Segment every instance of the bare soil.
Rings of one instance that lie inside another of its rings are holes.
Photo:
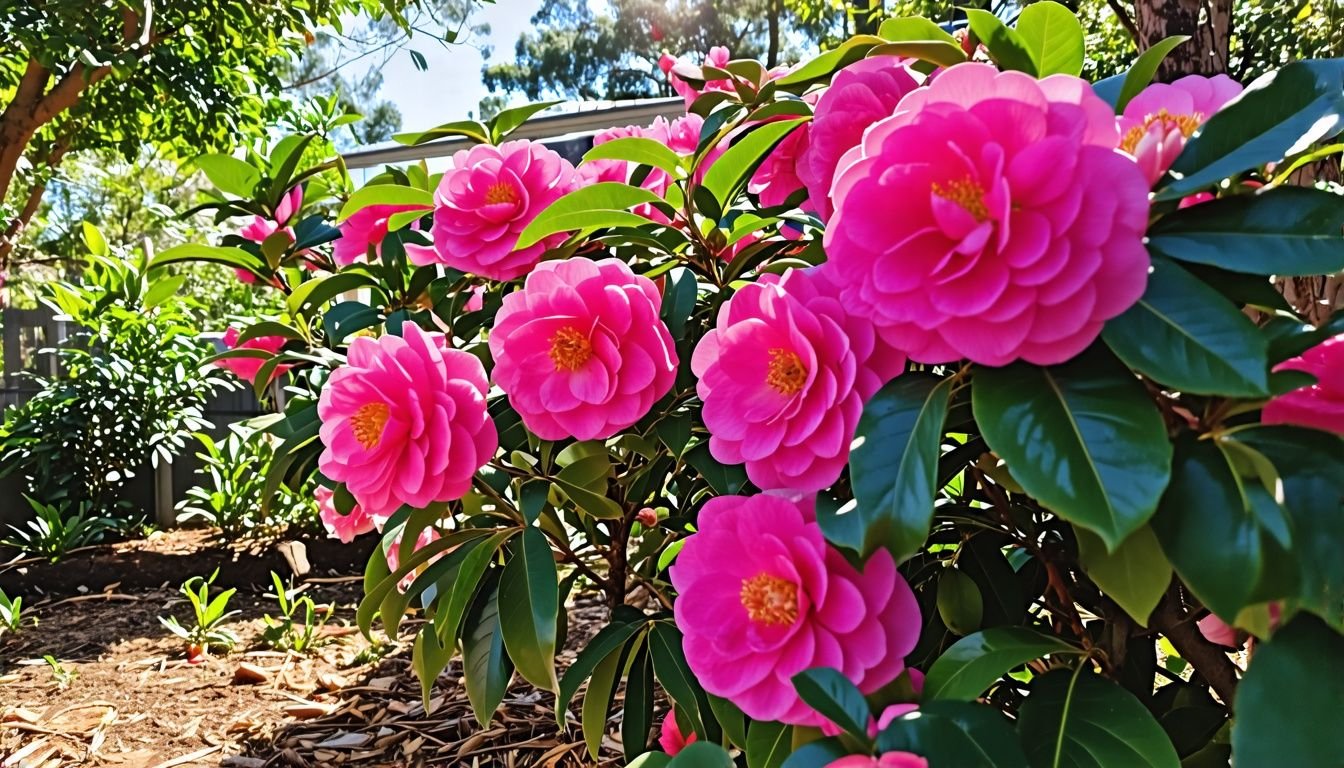
[[[552,768],[619,765],[619,745],[608,738],[602,761],[590,760],[576,727],[558,728],[550,695],[517,681],[487,729],[480,728],[471,713],[456,663],[436,681],[428,712],[421,703],[420,687],[410,670],[410,639],[418,621],[406,620],[401,638],[374,646],[353,627],[363,568],[374,543],[372,538],[349,546],[319,538],[302,542],[313,568],[301,582],[315,602],[333,607],[320,647],[308,655],[269,650],[262,641],[262,614],[278,612],[270,592],[270,572],[291,573],[278,543],[229,544],[203,531],[172,531],[143,540],[91,548],[54,563],[23,561],[0,567],[0,590],[24,597],[24,629],[0,637],[0,768],[51,768],[69,765],[105,765],[125,768],[311,766],[545,766]],[[183,643],[160,625],[159,616],[187,617],[191,609],[176,587],[193,574],[207,576],[218,566],[217,587],[239,589],[229,606],[243,611],[229,626],[242,640],[232,653],[188,664]],[[571,644],[591,634],[604,618],[604,609],[581,601],[570,609]],[[560,661],[573,660],[572,645]]]

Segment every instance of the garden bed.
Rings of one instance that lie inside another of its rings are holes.
[[[456,663],[438,679],[428,713],[421,704],[419,685],[410,671],[410,640],[419,622],[407,620],[401,641],[374,648],[353,626],[362,569],[373,539],[346,546],[322,539],[303,542],[315,569],[306,577],[307,595],[336,611],[321,632],[326,641],[310,654],[273,651],[262,643],[263,614],[278,612],[270,592],[270,572],[290,573],[277,544],[229,545],[198,531],[178,531],[143,540],[90,548],[57,563],[25,563],[0,569],[0,589],[25,598],[23,631],[0,637],[0,764],[6,766],[109,765],[130,768],[158,766],[454,765],[557,766],[593,765],[575,729],[561,732],[554,721],[552,696],[520,683],[513,688],[488,728],[481,729],[472,717]],[[229,606],[243,611],[230,626],[241,639],[234,652],[188,664],[182,642],[159,625],[158,616],[186,617],[189,607],[176,588],[188,575],[207,575],[218,566],[217,586],[239,588]],[[604,610],[581,603],[571,609],[571,640],[594,632]]]

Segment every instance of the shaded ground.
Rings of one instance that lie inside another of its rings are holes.
[[[278,612],[268,592],[271,569],[286,575],[290,569],[274,543],[243,548],[219,544],[200,532],[172,532],[150,540],[93,548],[54,565],[39,562],[0,567],[0,590],[24,597],[25,628],[0,637],[0,766],[7,768],[88,764],[142,768],[180,766],[353,766],[592,766],[575,727],[562,732],[555,723],[551,695],[516,683],[488,728],[482,730],[472,717],[456,664],[437,681],[429,713],[421,706],[419,686],[410,671],[409,635],[376,649],[352,627],[361,587],[359,577],[373,541],[345,547],[322,540],[305,542],[309,561],[316,566],[304,583],[316,603],[333,605],[334,615],[322,632],[326,642],[310,655],[269,651],[261,641],[262,614]],[[190,575],[206,575],[219,566],[218,586],[239,588],[230,606],[244,611],[230,626],[243,640],[232,654],[188,665],[182,643],[159,625],[158,616],[186,618],[190,609],[175,587]],[[579,606],[571,611],[571,642],[591,634],[603,610]],[[57,660],[59,672],[43,656]],[[616,758],[596,764],[619,765]]]

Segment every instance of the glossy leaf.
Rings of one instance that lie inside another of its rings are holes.
[[[565,712],[574,695],[600,662],[626,644],[644,625],[617,619],[600,630],[581,650],[560,680],[556,700],[557,723],[564,723]]]
[[[558,199],[538,215],[519,236],[517,248],[526,248],[553,234],[581,229],[594,229],[608,226],[637,225],[648,221],[628,211],[635,206],[660,200],[658,196],[647,190],[619,182],[603,182],[579,188]]]
[[[1214,612],[1230,621],[1248,604],[1265,568],[1265,550],[1258,524],[1228,459],[1213,441],[1187,438],[1177,444],[1171,483],[1151,524],[1164,552],[1189,590]]]
[[[1114,104],[1117,114],[1123,113],[1124,109],[1133,98],[1151,83],[1160,65],[1172,50],[1189,39],[1188,35],[1175,35],[1160,40],[1141,53],[1129,70],[1125,73],[1118,97]]]
[[[1340,714],[1344,712],[1344,638],[1315,617],[1301,613],[1258,648],[1236,692],[1237,715],[1232,728],[1232,753],[1236,766],[1336,766],[1344,753],[1344,729],[1340,729]]]
[[[418,206],[427,211],[433,208],[434,200],[431,192],[414,187],[395,184],[371,184],[360,188],[353,193],[342,207],[336,221],[343,221],[360,210],[376,205]]]
[[[731,201],[739,189],[771,150],[806,119],[771,121],[743,136],[717,158],[705,173],[702,186],[711,193],[721,207]]]
[[[1013,668],[1050,654],[1080,654],[1078,649],[1053,636],[1025,627],[998,627],[984,630],[962,638],[944,652],[929,669],[923,696],[932,699],[971,700],[980,696],[991,684]]]
[[[465,630],[462,635],[464,682],[468,697],[478,724],[483,728],[488,726],[494,713],[502,701],[513,672],[513,665],[504,648],[499,612],[499,591],[497,581],[490,581],[480,590],[475,603],[464,624]]]
[[[558,605],[558,581],[555,564],[550,547],[541,530],[528,526],[514,543],[512,556],[505,567],[500,586],[501,626],[505,645],[520,674],[532,684],[544,689],[554,691],[558,689],[554,666]]]
[[[856,504],[840,510],[841,515],[855,515],[863,532],[863,557],[882,546],[887,547],[900,562],[921,548],[927,538],[933,515],[943,428],[952,387],[952,379],[912,373],[896,378],[872,397],[864,407],[851,449],[850,464]],[[824,532],[841,521],[818,517]]]
[[[489,129],[480,122],[471,120],[464,120],[447,123],[423,132],[414,132],[397,134],[393,136],[393,140],[404,145],[415,146],[439,139],[452,137],[465,138],[477,143],[490,143]]]
[[[1212,116],[1189,141],[1170,169],[1179,178],[1157,191],[1156,200],[1178,200],[1245,170],[1281,160],[1344,130],[1344,58],[1293,62],[1254,81],[1242,93]]]
[[[563,102],[560,100],[550,100],[504,109],[497,113],[488,123],[490,131],[490,137],[493,143],[498,143],[504,140],[508,135],[521,126],[530,118],[536,114]]]
[[[1344,270],[1344,196],[1320,190],[1294,186],[1267,189],[1259,193],[1232,195],[1182,209],[1160,219],[1149,231],[1149,245],[1153,251],[1178,260],[1211,265],[1230,271],[1266,275],[1315,275]]]
[[[793,750],[793,728],[782,723],[766,721],[752,721],[748,730],[745,749],[747,760],[747,768],[780,768]]]
[[[589,679],[581,709],[581,722],[583,735],[590,757],[595,760],[598,758],[601,743],[604,736],[607,716],[624,659],[624,653],[618,648],[610,653],[596,665]]]
[[[855,685],[838,670],[827,668],[814,668],[799,673],[791,679],[802,700],[833,723],[848,732],[861,738],[866,735],[867,723],[871,715],[870,708],[863,695]]]
[[[265,264],[259,257],[239,248],[222,246],[214,246],[192,243],[186,243],[159,252],[150,263],[149,268],[153,269],[171,264],[185,263],[201,261],[221,264],[236,268],[245,269],[255,274],[265,274]]]
[[[1027,492],[1068,521],[1094,531],[1113,549],[1151,517],[1170,477],[1171,446],[1161,417],[1141,384],[1130,371],[1104,351],[1094,349],[1063,365],[1046,368],[1018,363],[1004,368],[977,368],[973,379],[973,411],[987,443],[1007,464],[1013,476]]]
[[[827,51],[792,69],[776,82],[782,87],[803,85],[827,76],[850,63],[862,59],[871,47],[883,43],[882,37],[868,35],[856,35],[832,50]]]
[[[261,179],[260,171],[247,163],[229,155],[220,153],[212,153],[197,157],[194,161],[196,165],[206,176],[213,185],[222,192],[242,198],[250,198]]]
[[[956,701],[926,701],[914,712],[897,719],[879,734],[877,745],[879,752],[906,751],[926,758],[930,768],[1027,768],[1027,761],[1017,737],[1009,723],[997,710],[989,706]]]
[[[1268,340],[1239,309],[1213,289],[1170,260],[1155,257],[1146,292],[1133,307],[1105,324],[1102,338],[1126,364],[1158,382],[1189,394],[1214,394],[1237,397],[1268,396]]]
[[[620,160],[661,169],[675,176],[681,168],[682,157],[662,143],[653,139],[637,136],[619,138],[596,145],[583,156],[584,163],[595,160]]]
[[[681,633],[672,624],[662,622],[654,624],[648,638],[655,676],[673,703],[683,722],[689,722],[691,728],[702,742],[708,734],[700,713],[700,700],[704,695],[684,656]]]
[[[1058,669],[1033,680],[1030,693],[1019,711],[1018,728],[1032,768],[1063,768],[1075,766],[1094,766],[1098,768],[1179,768],[1180,760],[1170,740],[1149,711],[1128,691],[1092,672],[1085,663],[1076,670]]]
[[[1142,626],[1147,626],[1147,619],[1170,585],[1173,569],[1151,528],[1145,525],[1125,539],[1114,552],[1108,552],[1100,538],[1084,529],[1075,529],[1079,550],[1079,563],[1092,581]]]
[[[685,747],[667,763],[667,768],[736,768],[729,753],[717,745],[704,742],[696,742]]]
[[[1064,6],[1052,0],[1042,0],[1027,5],[1018,16],[1015,28],[1036,66],[1037,74],[1041,77],[1055,74],[1080,75],[1084,61],[1084,37],[1083,30],[1075,13]]]
[[[627,760],[632,759],[648,747],[650,730],[652,724],[654,697],[654,682],[652,666],[647,644],[640,644],[629,666],[621,720],[622,747]]]
[[[937,610],[945,626],[952,632],[958,635],[967,635],[981,627],[984,613],[984,602],[977,584],[969,576],[955,568],[945,568],[938,579],[937,594]]]
[[[971,32],[985,45],[991,58],[1003,69],[1020,71],[1035,76],[1037,72],[1037,66],[1023,38],[1015,31],[1007,26],[991,12],[980,9],[965,9]]]

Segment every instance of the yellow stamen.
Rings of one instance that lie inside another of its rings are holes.
[[[982,222],[989,218],[989,211],[984,198],[985,192],[978,182],[969,176],[944,184],[935,182],[932,186],[932,193],[961,207],[973,216],[977,222]]]
[[[798,392],[804,386],[808,372],[795,352],[781,348],[769,349],[770,358],[767,370],[766,383],[780,393],[784,395],[792,395]]]
[[[500,181],[491,185],[486,192],[485,200],[486,204],[515,203],[519,202],[519,197],[518,192],[513,185],[505,181]]]
[[[795,622],[798,616],[798,604],[797,587],[793,582],[765,573],[761,573],[751,578],[743,581],[740,593],[740,600],[751,620],[769,625],[789,626]]]
[[[367,450],[372,449],[380,441],[391,411],[385,402],[372,402],[361,406],[351,418],[350,423],[355,439]]]
[[[1164,108],[1153,114],[1146,115],[1142,124],[1130,128],[1122,138],[1120,149],[1130,154],[1134,154],[1139,143],[1154,124],[1159,124],[1169,132],[1175,130],[1180,132],[1184,137],[1190,138],[1203,122],[1203,115],[1199,113],[1174,115]]]
[[[557,371],[565,371],[572,372],[576,371],[586,363],[592,355],[591,341],[582,332],[571,326],[566,326],[555,333],[550,340],[551,346],[549,355],[553,362]]]

